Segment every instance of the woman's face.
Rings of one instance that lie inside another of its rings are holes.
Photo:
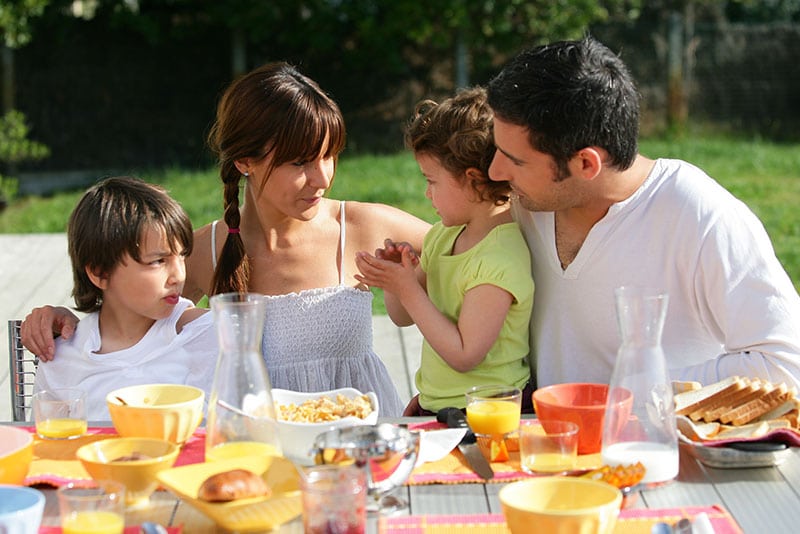
[[[273,168],[267,177],[273,159],[269,155],[262,160],[254,164],[254,172],[250,172],[250,178],[259,207],[272,206],[274,210],[286,216],[301,220],[311,220],[316,216],[322,197],[330,187],[334,176],[335,158],[322,156],[306,161],[290,161]],[[320,154],[325,154],[327,147],[323,146]]]

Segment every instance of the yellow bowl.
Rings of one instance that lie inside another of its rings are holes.
[[[249,457],[187,465],[166,470],[159,473],[157,477],[161,484],[206,515],[226,530],[242,532],[259,532],[273,529],[282,524],[293,519],[302,513],[302,504],[300,486],[300,476],[294,464],[286,458],[278,456]],[[234,469],[245,469],[262,476],[272,491],[271,496],[239,499],[234,501],[219,503],[206,502],[198,498],[198,491],[203,481],[212,475]]]
[[[21,485],[27,475],[33,456],[33,435],[24,429],[10,426],[0,425],[0,484],[6,484]]]
[[[106,396],[106,401],[114,427],[122,437],[146,437],[165,440],[181,445],[190,438],[202,420],[205,393],[201,389],[187,385],[171,384],[150,384],[125,387],[112,391]]]
[[[611,534],[614,530],[622,499],[622,494],[617,488],[607,483],[593,480],[570,477],[540,477],[512,483],[500,489],[499,497],[507,525],[513,534],[529,533],[534,525],[537,531],[556,534],[561,533],[588,534]]]
[[[158,486],[157,473],[171,467],[176,460],[179,452],[179,446],[164,440],[149,438],[131,438],[121,437],[96,441],[83,446],[77,450],[76,455],[88,473],[96,480],[113,480],[125,485],[125,505],[132,506],[144,505]],[[141,455],[142,459],[132,459]]]

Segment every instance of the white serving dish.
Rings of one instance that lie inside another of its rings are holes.
[[[293,422],[278,420],[279,435],[284,456],[298,464],[307,466],[315,463],[311,450],[316,436],[333,429],[359,425],[373,425],[377,423],[379,412],[379,405],[377,397],[374,392],[366,392],[370,400],[373,410],[366,418],[348,417],[332,421],[313,423]],[[276,413],[278,413],[278,405],[294,404],[299,405],[309,399],[314,399],[326,396],[334,400],[338,394],[351,398],[359,397],[363,393],[353,388],[342,388],[333,390],[309,393],[278,389],[272,389],[273,402],[276,406]]]

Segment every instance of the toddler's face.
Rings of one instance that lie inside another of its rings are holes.
[[[445,226],[456,226],[468,222],[474,195],[468,184],[463,184],[449,171],[441,164],[438,158],[424,153],[414,155],[427,182],[426,197],[430,199],[433,206]]]

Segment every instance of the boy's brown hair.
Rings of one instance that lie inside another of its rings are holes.
[[[471,168],[479,170],[480,178],[469,183],[481,200],[489,200],[499,205],[509,201],[510,187],[507,181],[496,182],[489,179],[489,168],[495,153],[492,124],[493,114],[487,102],[486,90],[479,86],[461,90],[453,97],[447,99],[440,103],[430,100],[424,100],[417,105],[405,131],[405,144],[416,154],[426,154],[434,157],[462,184],[467,178],[466,171]]]
[[[177,201],[171,198],[163,188],[131,177],[111,177],[98,183],[86,191],[72,212],[68,225],[68,246],[74,277],[73,296],[78,311],[91,312],[99,310],[102,302],[102,291],[92,283],[86,272],[87,267],[105,274],[110,274],[120,263],[127,253],[135,262],[140,260],[139,242],[145,230],[155,227],[161,229],[167,235],[171,253],[191,254],[193,242],[192,226],[189,217]]]

